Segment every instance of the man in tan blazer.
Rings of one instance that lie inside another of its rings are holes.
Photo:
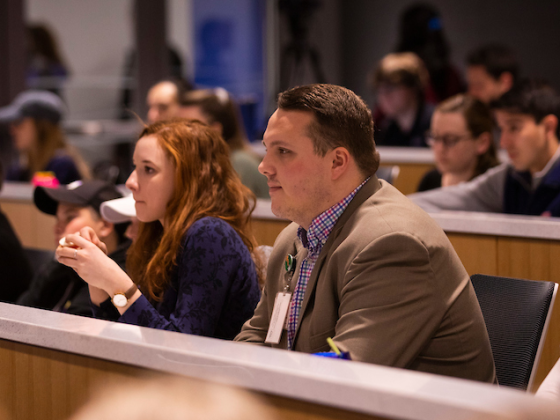
[[[236,340],[310,353],[329,350],[327,338],[331,337],[340,349],[349,352],[352,360],[398,367],[488,382],[495,382],[495,371],[488,336],[478,303],[467,273],[443,231],[427,214],[390,185],[374,176],[379,164],[379,156],[375,149],[371,114],[364,102],[351,91],[334,85],[308,85],[283,92],[279,97],[277,110],[270,119],[263,141],[268,151],[258,170],[268,177],[272,210],[276,215],[294,221],[278,237],[269,260],[266,283],[261,300],[253,316],[244,326]]]

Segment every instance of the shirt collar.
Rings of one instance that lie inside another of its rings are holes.
[[[370,176],[364,181],[346,197],[336,204],[313,219],[307,232],[302,226],[298,230],[297,234],[304,247],[308,249],[310,254],[318,254],[327,240],[335,224],[356,194],[370,178]]]
[[[556,164],[560,157],[560,145],[552,157],[542,170],[533,174],[532,179],[532,189],[536,189],[542,180],[548,173],[555,164]]]

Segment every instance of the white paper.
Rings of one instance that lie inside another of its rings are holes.
[[[279,292],[276,296],[274,306],[272,313],[267,336],[265,342],[269,344],[279,344],[289,307],[291,298],[291,293]]]

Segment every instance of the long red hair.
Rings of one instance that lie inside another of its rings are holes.
[[[258,257],[254,252],[255,241],[250,230],[249,219],[257,203],[254,194],[242,184],[230,161],[228,147],[225,142],[214,130],[201,122],[184,119],[177,119],[169,121],[157,122],[144,128],[139,137],[154,136],[175,167],[175,189],[166,209],[163,227],[159,221],[141,223],[138,236],[128,252],[127,269],[132,279],[138,284],[145,295],[153,301],[160,301],[170,281],[170,272],[176,264],[177,255],[180,249],[182,240],[189,227],[199,219],[209,216],[219,218],[229,223],[239,235],[253,256],[256,265],[261,266]]]

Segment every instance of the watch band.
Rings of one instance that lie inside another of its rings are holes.
[[[138,289],[137,285],[134,282],[133,284],[124,294],[124,295],[127,299],[128,300],[133,296]]]
[[[111,300],[112,300],[113,305],[120,308],[124,307],[128,304],[128,300],[133,296],[138,289],[137,285],[133,283],[133,285],[125,292],[119,292],[114,295]]]

